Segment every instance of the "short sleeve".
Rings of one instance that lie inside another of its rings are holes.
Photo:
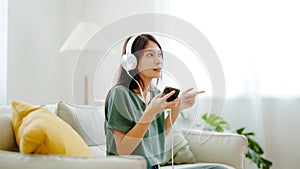
[[[125,90],[124,87],[115,87],[117,88],[113,88],[108,96],[106,104],[107,122],[108,127],[117,130],[125,132],[128,132],[135,124],[135,123],[132,116],[133,111],[130,105],[130,100],[131,98],[129,94],[130,90]]]

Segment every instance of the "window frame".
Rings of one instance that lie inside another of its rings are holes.
[[[7,45],[8,39],[8,0],[0,0],[1,5],[0,8],[1,8],[0,13],[0,23],[1,21],[0,28],[0,72],[0,105],[6,105],[7,103],[7,54],[8,54],[7,50],[8,44]]]

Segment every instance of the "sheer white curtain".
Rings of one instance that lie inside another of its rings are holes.
[[[300,68],[299,64],[300,62],[300,19],[299,2],[290,0],[286,1],[240,1],[236,0],[224,1],[220,0],[214,1],[201,1],[193,0],[187,1],[171,0],[165,8],[165,12],[172,15],[180,18],[190,23],[199,29],[208,39],[216,51],[224,69],[226,84],[226,101],[224,117],[230,124],[232,128],[246,127],[246,130],[256,132],[256,138],[263,147],[267,158],[274,162],[273,169],[285,168],[298,168],[297,163],[299,164],[296,158],[300,151],[298,147],[296,152],[291,146],[295,148],[300,141],[300,137],[297,133],[300,128],[299,120],[300,118],[300,80],[299,76]],[[253,168],[249,164],[246,168]]]
[[[8,4],[7,0],[0,0],[0,23],[1,21],[0,26],[0,105],[6,105],[7,95],[7,12]]]

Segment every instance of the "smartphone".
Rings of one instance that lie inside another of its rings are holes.
[[[172,88],[174,87],[168,87],[167,85],[163,91],[163,96],[171,92],[171,91],[175,90],[175,93],[167,99],[167,102],[170,102],[176,99],[178,96],[180,92],[180,89]]]

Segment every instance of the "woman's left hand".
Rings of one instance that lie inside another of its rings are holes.
[[[166,102],[169,103],[170,103],[167,107],[167,108],[172,110],[173,111],[178,111],[178,113],[181,109],[182,104],[181,99],[181,97],[177,97],[174,101],[170,102]]]
[[[206,91],[193,91],[192,92],[193,88],[191,88],[186,90],[182,93],[181,100],[181,110],[189,108],[193,106],[195,102],[196,96],[201,93],[203,93]]]

